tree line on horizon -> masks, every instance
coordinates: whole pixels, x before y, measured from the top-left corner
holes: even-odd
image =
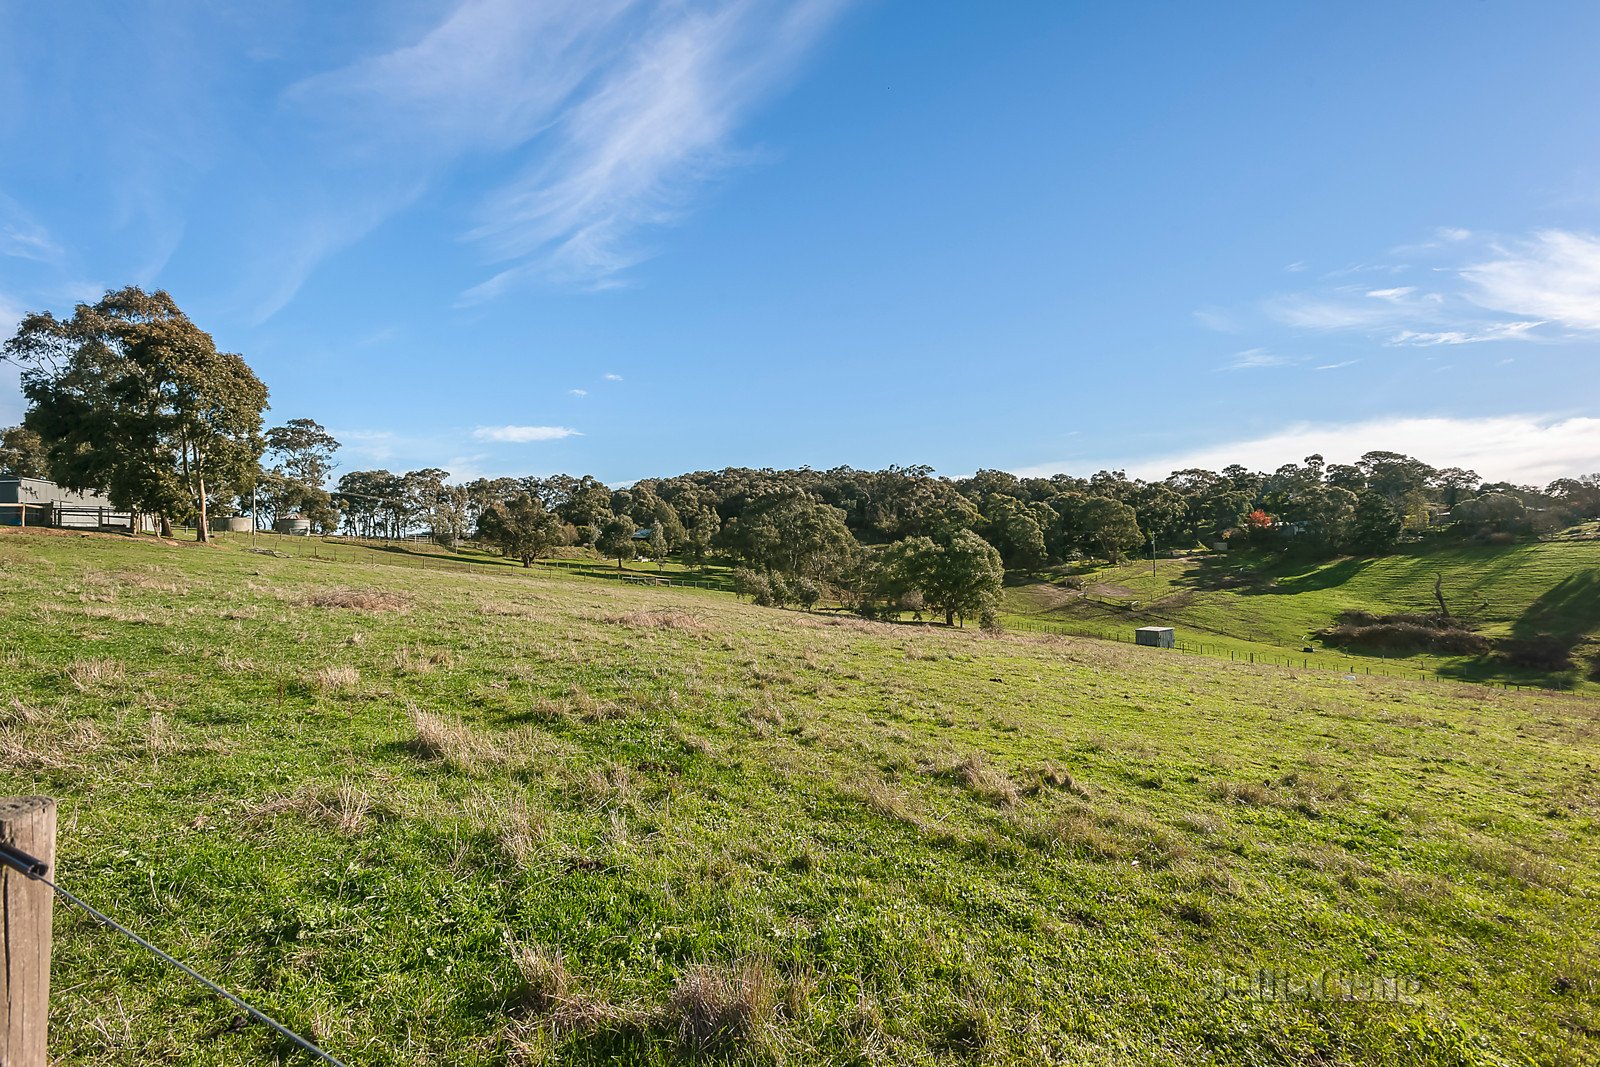
[[[984,617],[997,594],[1002,568],[1029,571],[1090,557],[1116,562],[1128,554],[1217,543],[1267,545],[1319,556],[1388,551],[1406,536],[1443,528],[1457,535],[1506,539],[1600,516],[1600,475],[1560,479],[1543,488],[1486,482],[1470,469],[1438,468],[1401,453],[1371,450],[1353,464],[1330,464],[1317,454],[1271,471],[1185,469],[1151,482],[1118,471],[1023,478],[995,469],[956,479],[935,476],[927,466],[780,470],[728,468],[610,486],[587,474],[453,481],[444,469],[348,471],[332,484],[338,441],[309,417],[264,429],[268,391],[239,355],[222,353],[165,292],[127,288],[60,320],[47,312],[27,316],[4,350],[20,367],[28,409],[21,425],[0,431],[0,471],[49,478],[70,489],[104,491],[117,506],[157,516],[164,530],[190,521],[203,541],[212,515],[253,511],[267,518],[302,515],[319,531],[394,538],[422,528],[448,547],[475,538],[526,564],[562,546],[584,546],[620,564],[640,552],[702,565],[713,553],[741,565],[741,589],[761,602],[813,602],[827,591],[868,613],[919,599],[948,618]]]

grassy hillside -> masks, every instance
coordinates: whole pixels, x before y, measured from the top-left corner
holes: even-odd
[[[882,625],[746,607],[714,592],[622,586],[498,568],[443,570],[281,558],[213,548],[14,532],[0,535],[0,768],[6,790],[61,798],[60,880],[355,1064],[644,1063],[1583,1064],[1600,1058],[1600,703],[1575,696],[1395,682],[1265,668],[1079,640]],[[255,1064],[287,1051],[129,946],[62,908],[57,921],[53,1051],[63,1064]],[[1260,970],[1392,981],[1413,1003],[1232,996]]]
[[[1473,618],[1489,637],[1530,637],[1543,632],[1581,639],[1577,659],[1583,665],[1564,679],[1511,668],[1491,657],[1408,657],[1449,677],[1585,685],[1586,661],[1600,650],[1600,541],[1525,544],[1506,547],[1458,546],[1385,556],[1307,563],[1249,556],[1202,556],[1181,560],[1160,560],[1153,576],[1150,560],[1095,570],[1083,578],[1091,595],[1085,598],[1056,584],[1028,582],[1007,590],[1008,617],[1017,622],[1047,620],[1080,628],[1084,632],[1126,638],[1131,627],[1156,622],[1180,627],[1182,636],[1240,649],[1295,649],[1321,646],[1310,635],[1333,624],[1341,611],[1363,610],[1376,614],[1435,611],[1434,582],[1440,576],[1451,613]]]

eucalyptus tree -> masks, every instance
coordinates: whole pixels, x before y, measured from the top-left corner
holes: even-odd
[[[559,517],[547,509],[540,497],[524,492],[504,501],[497,501],[487,506],[477,518],[476,538],[501,550],[507,557],[519,559],[525,567],[530,567],[533,561],[565,541],[564,526]]]
[[[22,366],[22,390],[30,405],[23,424],[40,437],[51,476],[70,490],[104,490],[117,506],[160,516],[165,533],[173,518],[195,518],[198,540],[208,540],[209,503],[214,496],[233,496],[254,478],[264,446],[261,430],[268,392],[240,355],[218,351],[212,337],[188,318],[168,293],[131,287],[107,293],[95,304],[78,304],[70,318],[59,319],[49,312],[28,314],[4,349],[7,357]]]
[[[310,519],[320,529],[325,531],[337,526],[338,514],[326,485],[332,474],[334,455],[342,446],[320,423],[308,418],[299,418],[267,430],[265,436],[267,465],[262,470],[261,485],[274,515],[296,512]]]
[[[49,475],[48,460],[42,439],[33,430],[21,425],[0,429],[0,472],[21,478],[43,478]]]

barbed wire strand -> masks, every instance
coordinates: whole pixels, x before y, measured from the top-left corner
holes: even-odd
[[[347,1067],[341,1061],[195,970],[167,953],[41,874],[29,875],[45,884],[58,896],[80,909],[102,925],[124,936],[165,962],[175,967],[206,988],[229,1002],[257,1021],[269,1027],[300,1048],[334,1067]]]

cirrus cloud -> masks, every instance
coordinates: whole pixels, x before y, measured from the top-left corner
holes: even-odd
[[[480,440],[504,443],[531,443],[558,440],[574,436],[581,436],[580,432],[572,428],[559,426],[517,425],[508,425],[495,427],[479,427],[473,430],[473,437]]]
[[[1270,322],[1297,330],[1364,334],[1390,347],[1424,347],[1512,341],[1565,342],[1591,340],[1600,328],[1600,236],[1551,228],[1520,239],[1498,241],[1461,229],[1441,231],[1437,239],[1403,249],[1416,257],[1413,263],[1349,268],[1324,275],[1325,285],[1272,296],[1258,306]],[[1371,274],[1375,269],[1397,282],[1376,288],[1347,281],[1350,276]]]
[[[1546,230],[1508,249],[1496,247],[1497,258],[1462,269],[1461,275],[1469,284],[1468,298],[1488,309],[1550,320],[1573,330],[1600,331],[1600,236],[1556,230]]]

